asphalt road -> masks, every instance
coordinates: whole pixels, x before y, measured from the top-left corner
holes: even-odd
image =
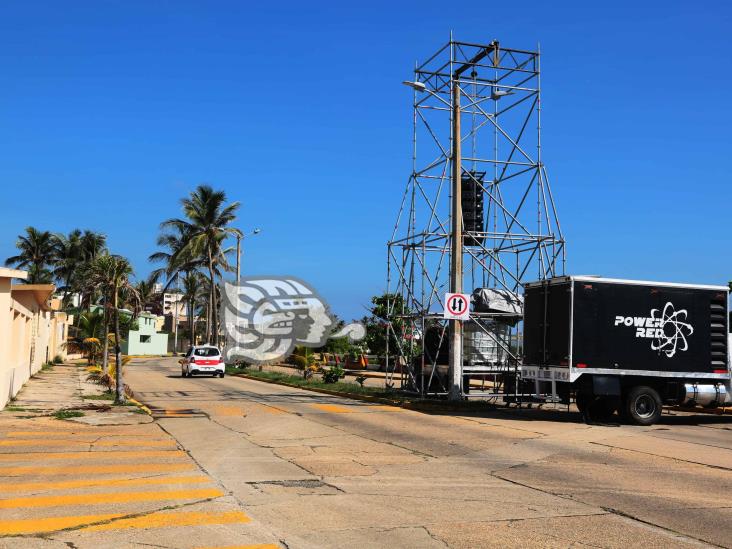
[[[707,545],[732,547],[732,419],[706,415],[667,414],[659,426],[584,426],[577,415],[566,411],[495,411],[472,415],[433,415],[355,401],[239,378],[181,378],[173,358],[132,364],[126,375],[137,396],[154,409],[158,424],[236,501],[257,526],[290,547],[467,547],[548,546],[657,547]]]

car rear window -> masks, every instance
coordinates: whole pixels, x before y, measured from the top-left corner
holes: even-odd
[[[211,347],[212,348],[198,348],[194,350],[194,355],[204,357],[212,357],[220,355],[219,349]]]

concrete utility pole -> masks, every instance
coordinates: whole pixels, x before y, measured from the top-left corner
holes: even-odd
[[[462,293],[463,283],[462,195],[461,182],[462,169],[461,154],[461,127],[460,120],[461,116],[460,101],[459,72],[453,76],[452,89],[452,217],[450,267],[450,293]],[[449,396],[450,400],[460,400],[462,396],[462,370],[463,328],[461,320],[454,319],[449,321],[450,325],[450,344],[449,363],[450,379]]]
[[[452,75],[452,213],[450,267],[450,293],[463,293],[463,231],[462,198],[461,120],[460,97],[460,78],[463,72],[479,63],[484,58],[492,55],[493,66],[498,66],[499,58],[499,43],[494,40],[488,46],[477,53],[473,58],[459,66]],[[450,379],[449,396],[450,400],[462,400],[463,338],[463,326],[461,320],[450,320],[450,344],[449,361]]]

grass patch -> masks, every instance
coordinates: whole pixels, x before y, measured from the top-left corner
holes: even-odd
[[[387,401],[396,406],[403,406],[426,413],[438,414],[459,412],[469,414],[496,410],[496,404],[479,400],[467,400],[456,402],[449,402],[445,399],[424,399],[403,393],[398,390],[388,390],[382,387],[361,386],[355,383],[342,382],[330,383],[324,383],[318,373],[308,381],[300,375],[293,375],[279,372],[265,371],[259,371],[255,368],[239,369],[227,367],[227,372],[234,374],[241,373],[253,378],[285,383],[306,389],[323,389],[344,395],[365,396],[376,397]]]
[[[111,392],[106,392],[101,394],[95,395],[87,395],[81,396],[85,400],[97,400],[114,401],[115,397],[115,394]]]
[[[19,406],[15,406],[9,405],[11,406],[6,406],[3,411],[17,412],[21,412],[28,411],[25,407]]]
[[[85,416],[84,412],[77,410],[59,410],[53,414],[54,419],[62,420]]]
[[[255,369],[241,369],[231,368],[231,372],[227,366],[227,373],[243,373],[251,377],[286,383],[307,389],[310,388],[322,389],[347,394],[364,395],[385,398],[395,401],[404,401],[409,399],[395,391],[377,387],[359,386],[358,384],[345,382],[325,383],[321,380],[319,374],[315,374],[312,378],[306,380],[302,376],[270,371],[259,371]]]
[[[42,371],[48,371],[53,369],[54,365],[53,363],[49,362],[44,364],[43,364],[41,368]]]

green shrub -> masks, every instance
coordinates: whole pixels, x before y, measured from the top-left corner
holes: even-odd
[[[304,356],[292,354],[288,360],[299,369],[304,370],[308,365],[308,359]]]
[[[329,384],[336,383],[340,379],[344,377],[345,373],[344,369],[339,366],[335,366],[328,369],[323,370],[322,374],[323,382]]]
[[[63,362],[63,360],[61,356],[60,355],[56,355],[53,360],[53,363],[56,364],[62,364]]]

